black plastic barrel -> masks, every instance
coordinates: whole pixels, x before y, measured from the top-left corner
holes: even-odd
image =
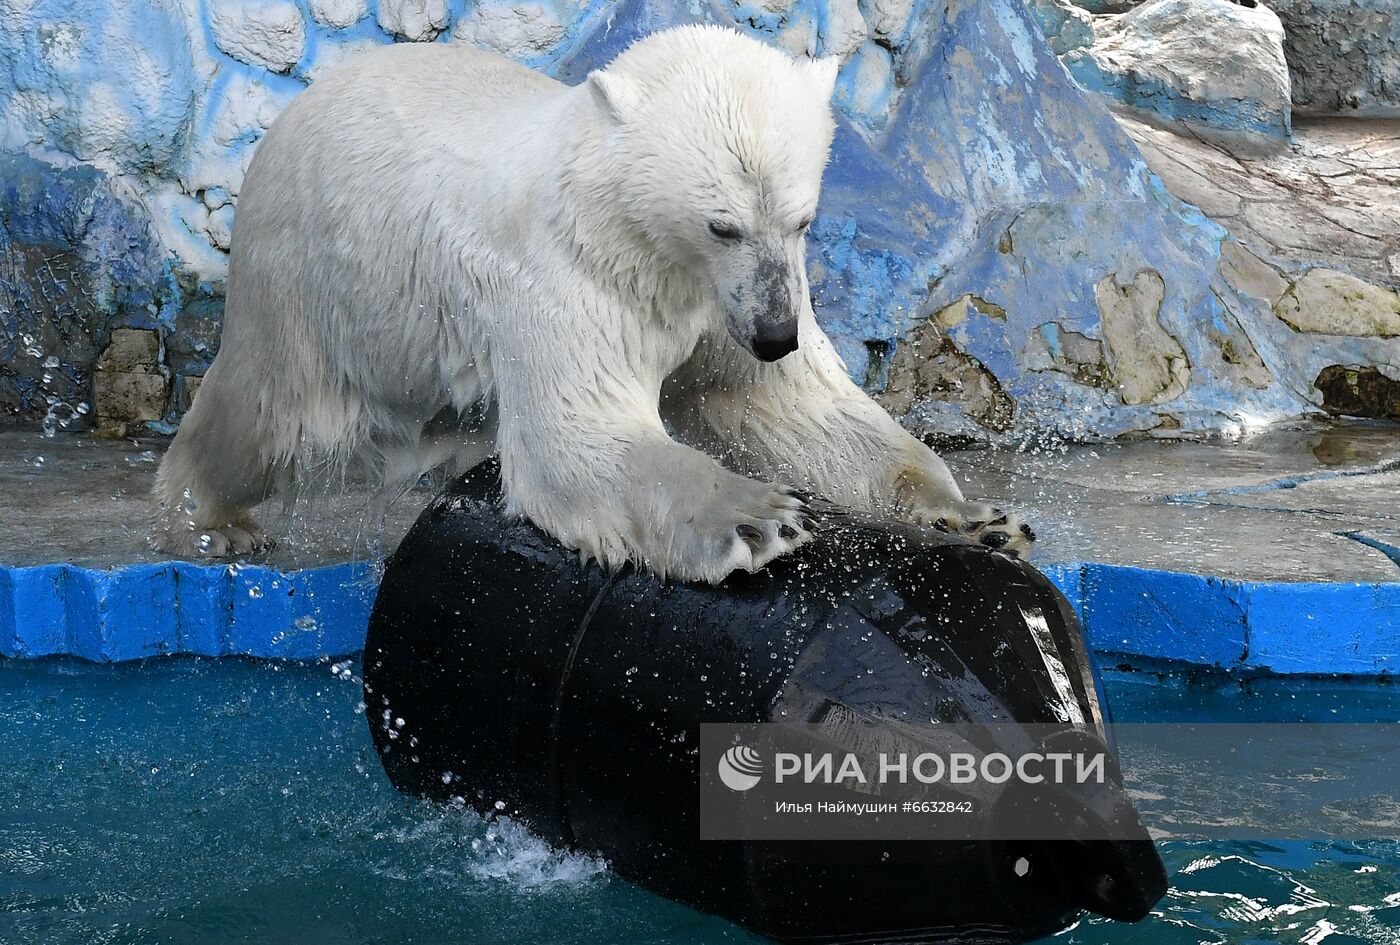
[[[1089,821],[1117,837],[1016,844],[999,841],[699,840],[697,734],[701,722],[811,721],[838,706],[864,718],[908,721],[1057,723],[1070,715],[1101,724],[1100,701],[1075,616],[1053,585],[1023,561],[936,531],[830,513],[819,517],[815,540],[757,574],[735,574],[718,586],[670,583],[629,568],[610,574],[563,548],[530,524],[502,517],[496,468],[486,465],[451,485],[424,513],[389,560],[370,624],[364,657],[365,700],[373,738],[391,782],[399,789],[430,798],[461,797],[484,811],[504,810],[550,841],[603,855],[614,870],[648,889],[784,941],[1018,942],[1061,930],[1084,909],[1127,921],[1142,918],[1166,890],[1163,865],[1116,781],[1076,804],[1067,824]]]

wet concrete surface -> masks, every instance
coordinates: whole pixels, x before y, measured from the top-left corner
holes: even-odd
[[[150,493],[160,456],[170,441],[165,439],[105,440],[81,434],[59,434],[47,439],[35,430],[0,430],[0,564],[20,565],[65,562],[91,567],[105,567],[171,558],[147,546],[155,509]],[[290,504],[277,496],[259,507],[254,516],[280,543],[272,553],[251,559],[271,566],[295,568],[378,557],[383,549],[392,550],[430,498],[433,490],[423,487],[394,503],[384,523],[376,521],[369,508],[375,490],[353,477],[347,481],[314,485]]]
[[[1262,581],[1400,582],[1400,425],[1354,424],[1269,431],[1213,442],[1142,442],[1038,449],[971,451],[945,454],[969,497],[987,498],[1024,512],[1040,535],[1034,562],[1089,561]],[[149,492],[164,440],[110,441],[62,434],[47,440],[36,431],[0,430],[0,564],[21,565],[62,562],[101,567],[166,558],[145,545],[152,514]],[[256,515],[281,544],[257,562],[287,568],[373,558],[394,547],[433,493],[426,485],[395,502],[382,524],[371,517],[371,488],[355,480],[311,487],[290,504],[273,498]]]
[[[1041,537],[1034,561],[1089,561],[1262,581],[1400,582],[1400,425],[1359,424],[1336,427],[1272,430],[1225,441],[1199,442],[1152,441],[1025,452],[952,453],[948,458],[965,490],[1023,510]]]

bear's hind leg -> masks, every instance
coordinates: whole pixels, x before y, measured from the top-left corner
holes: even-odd
[[[224,390],[218,364],[212,367],[157,472],[155,492],[159,507],[152,547],[183,556],[214,558],[252,554],[270,549],[274,543],[248,513],[274,490],[276,470],[259,442],[255,427],[256,407]]]

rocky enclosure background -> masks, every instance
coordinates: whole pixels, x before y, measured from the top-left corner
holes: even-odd
[[[1265,147],[1287,147],[1294,111],[1390,114],[1400,110],[1400,18],[1389,0],[1280,0],[1277,13],[1216,0],[1154,0],[1100,17],[1060,0],[663,0],[0,0],[0,419],[118,435],[173,431],[217,349],[228,251],[242,175],[261,136],[287,102],[323,71],[374,45],[396,42],[471,42],[574,83],[639,35],[675,22],[728,22],[799,55],[842,57],[837,100],[843,117],[809,254],[817,311],[853,374],[918,431],[981,440],[1050,432],[1073,438],[1210,433],[1297,417],[1324,410],[1386,416],[1391,393],[1400,412],[1400,256],[1388,284],[1245,247],[1206,215],[1167,192],[1108,109],[1109,102]]]

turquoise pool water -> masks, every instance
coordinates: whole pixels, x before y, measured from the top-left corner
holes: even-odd
[[[5,945],[152,945],[246,943],[261,945],[505,945],[759,942],[739,928],[650,895],[613,876],[593,858],[557,853],[516,826],[404,798],[389,788],[368,740],[352,664],[172,659],[109,667],[65,661],[0,661],[0,944]],[[1400,843],[1168,843],[1162,849],[1174,886],[1152,919],[1135,928],[1088,920],[1049,941],[1146,945],[1285,942],[1300,945],[1400,945]],[[1105,682],[1117,720],[1227,718],[1277,721],[1394,720],[1400,716],[1400,689],[1388,685],[1258,682],[1247,686],[1164,682],[1151,675],[1110,672]]]

